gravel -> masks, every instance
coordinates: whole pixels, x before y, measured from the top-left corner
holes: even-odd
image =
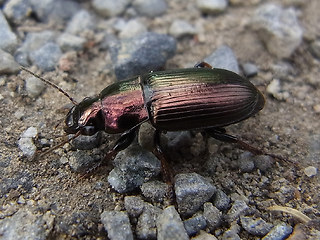
[[[163,15],[167,10],[167,4],[165,0],[151,0],[147,1],[141,0],[133,0],[133,6],[139,15],[141,15],[153,18],[154,17]]]
[[[280,240],[285,239],[292,233],[293,229],[291,226],[284,223],[281,223],[272,228],[270,232],[265,236],[261,239],[264,240]]]
[[[0,74],[8,74],[17,73],[19,70],[20,69],[18,64],[15,61],[12,55],[6,52],[1,49],[0,50]]]
[[[228,2],[225,0],[197,0],[197,7],[204,13],[213,14],[217,14],[221,13],[225,11],[228,5]]]
[[[6,19],[1,10],[0,11],[0,40],[1,38],[0,45],[0,49],[4,50],[4,51],[12,53],[16,49],[18,42],[17,36],[15,34],[11,29]]]
[[[186,230],[189,236],[193,236],[197,234],[202,230],[206,228],[207,224],[205,217],[202,215],[196,215],[184,221],[183,220],[184,227]]]
[[[272,229],[273,225],[264,221],[262,218],[259,218],[255,219],[251,217],[241,216],[240,219],[241,224],[244,229],[251,234],[255,236],[262,237],[266,235]]]
[[[120,0],[116,1],[110,0],[93,0],[92,2],[92,6],[95,11],[103,17],[113,17],[119,15],[124,12],[127,6],[130,2],[130,0]]]

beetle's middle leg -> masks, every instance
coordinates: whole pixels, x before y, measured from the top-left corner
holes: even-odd
[[[279,156],[274,154],[270,154],[265,152],[262,150],[250,145],[247,143],[234,136],[227,134],[225,129],[223,128],[210,128],[205,130],[205,132],[209,134],[209,136],[210,136],[218,140],[225,142],[237,144],[237,146],[241,149],[248,151],[254,154],[255,155],[267,155],[274,158],[284,161],[289,161],[281,156]]]

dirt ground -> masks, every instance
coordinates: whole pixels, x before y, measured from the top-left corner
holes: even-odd
[[[274,203],[291,207],[303,212],[313,219],[320,219],[320,174],[309,178],[304,172],[304,168],[310,166],[320,169],[320,113],[315,110],[315,106],[320,104],[320,74],[319,61],[310,54],[308,41],[306,37],[290,59],[283,60],[292,66],[292,71],[286,79],[281,81],[282,89],[290,94],[286,101],[280,101],[267,94],[266,88],[273,78],[274,74],[273,66],[279,62],[274,56],[270,55],[253,31],[248,28],[250,14],[257,6],[228,7],[227,13],[216,16],[207,16],[202,18],[209,23],[205,25],[204,40],[199,42],[191,38],[185,38],[178,41],[178,49],[176,55],[167,62],[167,68],[181,68],[200,61],[224,43],[232,48],[240,63],[253,62],[259,67],[259,75],[250,80],[259,88],[266,98],[265,108],[256,116],[245,121],[227,128],[228,133],[238,136],[255,146],[261,147],[267,152],[284,156],[289,159],[290,163],[280,161],[272,165],[272,169],[264,173],[256,171],[244,174],[234,167],[232,162],[242,153],[231,145],[218,143],[219,148],[226,149],[228,161],[220,164],[212,179],[217,186],[223,186],[226,178],[237,184],[233,191],[244,194],[248,191],[253,192],[260,190],[255,184],[264,175],[270,179],[266,195],[250,195],[250,201],[254,202],[268,217],[270,221],[282,220],[291,222],[298,221],[289,215],[272,214],[266,210],[264,204],[271,199]],[[0,100],[0,120],[1,134],[0,151],[2,172],[0,179],[15,179],[22,182],[0,197],[3,216],[9,216],[27,204],[44,212],[51,210],[55,215],[55,225],[53,237],[65,238],[78,237],[84,234],[87,238],[106,237],[99,219],[102,210],[123,209],[123,194],[116,193],[107,182],[107,174],[112,168],[112,164],[104,169],[105,173],[95,174],[89,178],[80,179],[79,174],[72,172],[67,164],[61,164],[61,159],[67,157],[71,147],[67,145],[36,161],[31,161],[21,158],[21,153],[17,146],[17,142],[22,132],[33,125],[39,129],[39,137],[55,143],[59,142],[58,136],[63,134],[62,127],[54,128],[57,123],[65,117],[65,107],[69,102],[56,91],[48,87],[40,97],[33,99],[26,96],[24,88],[24,78],[28,75],[24,73],[19,75],[1,76],[0,94],[4,97]],[[79,54],[79,63],[73,73],[69,75],[78,82],[62,81],[62,74],[58,71],[43,75],[61,86],[78,100],[99,92],[115,80],[110,64],[108,52],[100,52],[94,46]],[[320,5],[318,0],[311,0],[300,9],[299,21],[306,32],[305,36],[319,36],[319,11]],[[180,1],[172,1],[165,17],[148,22],[148,28],[156,32],[164,32],[173,17],[184,17],[189,8]],[[175,172],[201,172],[201,164],[197,164],[198,159],[192,159],[185,163],[179,162],[174,168]],[[276,186],[284,178],[287,182],[287,187],[295,190],[287,195],[280,193]],[[202,16],[192,12],[187,19],[192,23]],[[23,118],[17,119],[17,111],[23,112]],[[66,221],[65,225],[58,223],[62,218]],[[116,136],[109,136],[110,141],[116,140]]]

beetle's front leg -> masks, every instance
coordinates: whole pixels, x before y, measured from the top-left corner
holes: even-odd
[[[216,139],[224,142],[235,143],[239,148],[250,152],[254,154],[255,155],[267,155],[271,157],[276,158],[283,161],[289,161],[281,156],[276,155],[267,153],[262,150],[250,145],[247,143],[234,136],[227,134],[225,129],[223,128],[209,128],[211,129],[206,129],[205,132],[207,133],[212,137]]]

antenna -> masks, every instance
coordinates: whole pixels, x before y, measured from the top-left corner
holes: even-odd
[[[53,83],[48,80],[47,80],[40,76],[28,69],[22,66],[20,66],[21,69],[27,72],[44,82],[52,87],[56,89],[65,95],[74,105],[78,105],[78,103],[65,91],[61,88],[57,86],[57,85]]]

